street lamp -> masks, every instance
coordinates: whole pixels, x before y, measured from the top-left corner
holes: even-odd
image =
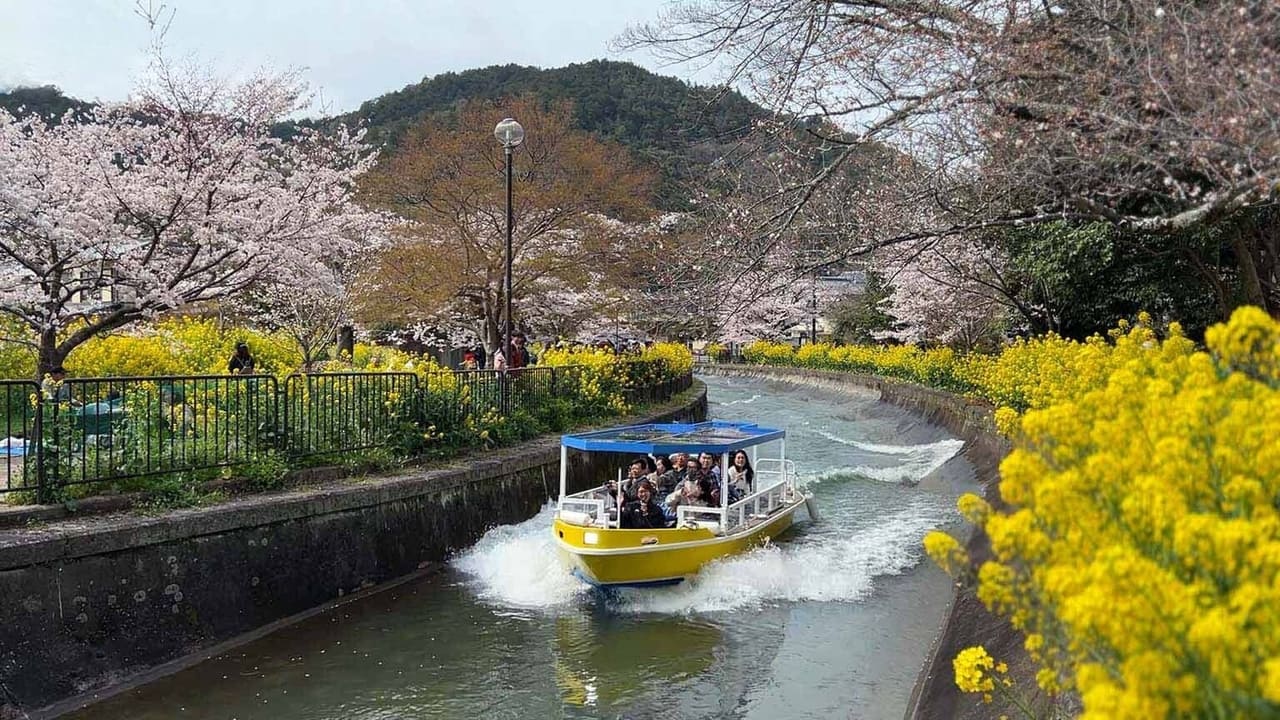
[[[524,140],[524,128],[513,118],[505,118],[496,125],[494,132],[495,138],[502,144],[505,155],[506,185],[506,232],[504,262],[505,271],[504,290],[505,313],[502,350],[504,361],[504,369],[509,368],[511,363],[512,307],[512,269],[513,203],[513,150]]]

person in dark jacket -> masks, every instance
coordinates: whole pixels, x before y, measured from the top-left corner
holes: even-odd
[[[638,484],[636,490],[637,500],[627,504],[623,512],[621,526],[625,528],[641,529],[660,528],[665,528],[667,522],[662,509],[654,499],[655,491],[651,482],[647,479],[643,479]]]
[[[246,343],[242,342],[238,342],[235,347],[235,351],[228,364],[228,370],[229,374],[248,375],[254,374],[255,369],[255,362]]]

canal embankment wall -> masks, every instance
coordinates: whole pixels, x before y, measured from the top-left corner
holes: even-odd
[[[0,718],[49,718],[173,672],[339,603],[429,572],[456,550],[470,546],[493,526],[525,521],[558,493],[560,459],[559,436],[549,436],[523,444],[464,457],[443,466],[413,469],[393,476],[348,479],[273,493],[241,496],[217,505],[148,515],[135,512],[66,518],[0,530]],[[706,419],[706,387],[697,381],[692,390],[623,422],[689,421]],[[587,488],[616,473],[625,458],[571,453],[568,476],[571,491]]]
[[[880,400],[902,408],[966,441],[962,454],[971,464],[989,502],[999,510],[1004,507],[999,494],[999,463],[1010,450],[1009,441],[997,433],[993,420],[993,410],[988,403],[911,383],[874,376],[846,372],[746,365],[703,365],[694,370],[699,374],[762,378],[824,389],[835,393],[878,391]],[[907,720],[984,720],[1000,714],[956,688],[952,660],[962,648],[983,644],[992,655],[1009,661],[1010,671],[1022,688],[1035,687],[1034,668],[1024,650],[1022,635],[1004,619],[989,612],[971,591],[957,587],[931,648],[921,667],[906,716]],[[990,542],[984,531],[971,529],[963,541],[971,558],[980,563],[990,557]],[[1044,698],[1034,698],[1036,704],[1043,704]]]

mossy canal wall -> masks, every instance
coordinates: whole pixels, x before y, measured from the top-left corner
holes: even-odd
[[[0,718],[48,718],[177,670],[342,601],[427,572],[455,550],[472,544],[491,527],[528,520],[558,491],[560,455],[558,437],[551,437],[462,459],[447,467],[417,470],[390,477],[344,481],[279,493],[246,496],[213,506],[154,515],[122,514],[75,518],[0,530]],[[700,420],[706,418],[706,388],[697,382],[692,390],[630,422]],[[621,466],[622,457],[571,454],[569,478],[574,491],[597,483]]]
[[[1004,507],[999,495],[999,463],[1010,450],[1009,442],[997,433],[992,418],[992,409],[988,403],[913,384],[874,376],[846,372],[743,365],[709,365],[697,367],[696,373],[743,377],[758,377],[832,390],[836,392],[868,389],[879,392],[880,400],[905,409],[965,441],[963,454],[972,465],[990,503],[998,509]],[[1034,669],[1022,646],[1022,635],[1001,618],[992,614],[970,593],[957,589],[927,657],[923,662],[906,715],[907,720],[984,720],[1000,714],[957,690],[951,661],[962,648],[983,644],[994,656],[1009,660],[1011,673],[1023,688],[1035,687]],[[989,538],[982,531],[971,532],[964,542],[970,557],[981,563],[990,556]],[[1032,698],[1037,705],[1044,705],[1044,697]]]

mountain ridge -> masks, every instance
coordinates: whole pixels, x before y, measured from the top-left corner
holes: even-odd
[[[531,94],[545,102],[571,101],[576,127],[625,147],[639,159],[653,164],[662,174],[656,200],[661,209],[685,209],[688,203],[686,185],[748,133],[756,121],[767,116],[769,112],[735,91],[689,84],[678,78],[658,74],[629,62],[598,59],[549,69],[510,64],[441,73],[363,102],[356,110],[327,118],[302,119],[295,124],[314,127],[340,122],[368,127],[370,143],[391,149],[409,127],[428,118],[453,112],[462,101]],[[58,117],[70,109],[86,109],[92,104],[62,94],[55,86],[0,91],[0,107],[15,113],[21,107],[46,117]]]

